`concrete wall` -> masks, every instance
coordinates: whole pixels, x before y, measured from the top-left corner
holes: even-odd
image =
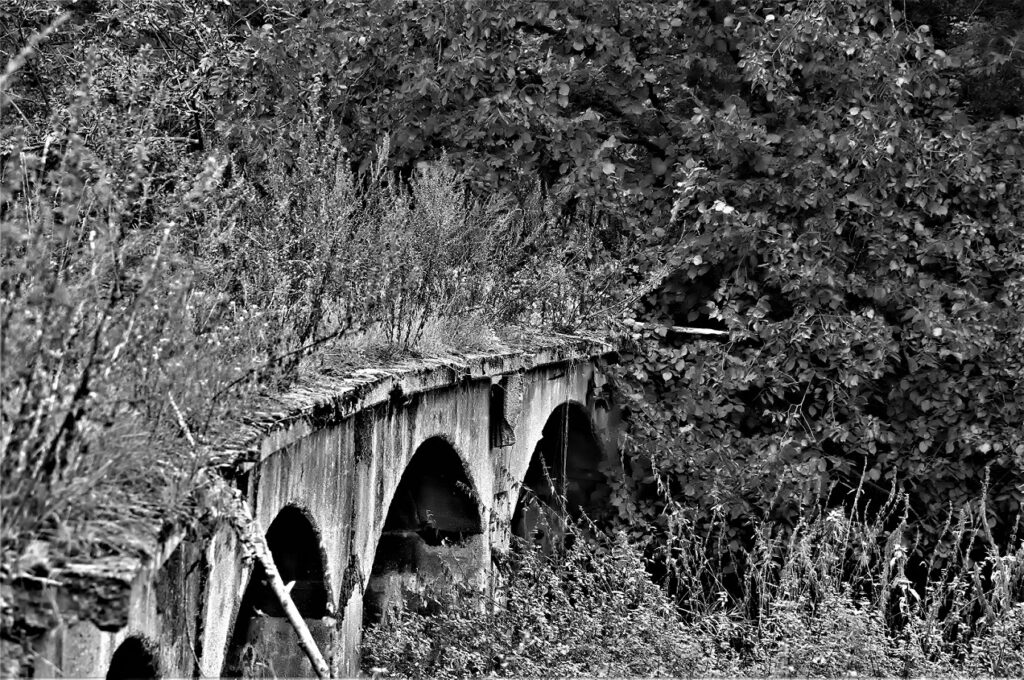
[[[422,371],[382,397],[367,391],[342,417],[294,420],[289,429],[262,437],[257,458],[244,467],[243,483],[255,517],[265,532],[284,507],[294,506],[302,510],[318,537],[328,602],[327,617],[312,624],[336,677],[358,674],[363,595],[370,582],[376,551],[392,499],[410,461],[423,442],[439,436],[455,451],[474,494],[481,532],[454,547],[423,547],[421,581],[448,573],[438,565],[450,558],[467,577],[485,586],[492,551],[509,548],[509,529],[520,486],[549,417],[560,405],[570,402],[583,406],[607,455],[615,455],[615,416],[599,396],[602,378],[593,361],[584,356],[506,372],[484,363],[479,375],[434,374]],[[116,632],[104,632],[86,622],[51,632],[36,664],[37,675],[103,676],[116,647],[130,635],[143,636],[157,651],[162,674],[169,677],[220,677],[252,570],[230,530],[223,527],[210,536],[186,539],[157,569],[142,570],[134,582],[128,624]],[[278,620],[263,620],[252,629],[265,631],[264,649],[274,654],[290,640]],[[305,666],[283,658],[275,672],[290,674]],[[400,580],[412,585],[407,575],[376,584],[375,588],[394,588]]]

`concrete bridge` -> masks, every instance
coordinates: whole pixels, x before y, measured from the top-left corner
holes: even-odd
[[[357,675],[362,628],[436,580],[455,579],[485,587],[494,553],[508,550],[512,533],[540,542],[557,542],[557,524],[542,521],[563,495],[571,512],[594,511],[606,504],[608,491],[602,471],[616,465],[616,411],[609,401],[600,367],[614,348],[600,340],[564,337],[527,350],[448,361],[419,362],[389,370],[362,370],[342,380],[325,376],[305,382],[283,398],[281,412],[257,417],[219,453],[222,471],[240,487],[267,539],[282,580],[293,583],[291,595],[337,677]],[[58,623],[34,642],[36,676],[127,677],[312,676],[312,672],[280,608],[228,525],[208,516],[192,528],[168,535],[146,563],[85,564],[64,574],[62,587],[43,587],[34,595],[56,607]]]

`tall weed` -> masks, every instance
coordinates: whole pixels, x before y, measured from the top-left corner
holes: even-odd
[[[310,124],[269,140],[261,162],[247,162],[242,152],[188,150],[190,141],[165,135],[161,93],[148,103],[129,97],[132,115],[113,115],[104,91],[87,72],[68,105],[38,129],[10,125],[0,184],[2,404],[2,534],[6,561],[13,564],[31,539],[49,540],[61,557],[144,550],[164,522],[187,512],[193,474],[207,462],[207,452],[243,415],[299,378],[303,360],[362,333],[376,334],[403,351],[425,344],[450,351],[496,346],[495,332],[505,324],[534,321],[533,312],[565,291],[516,287],[526,261],[539,269],[562,254],[541,250],[553,225],[508,196],[481,198],[469,194],[459,174],[444,161],[425,166],[407,180],[388,170],[386,145],[368,174],[355,175],[339,141]],[[587,271],[578,268],[572,281],[582,287]]]
[[[15,137],[4,159],[0,181],[0,267],[2,271],[0,326],[3,389],[2,450],[0,454],[4,548],[31,535],[73,542],[84,522],[95,519],[100,536],[88,532],[83,551],[104,553],[118,534],[101,528],[137,517],[144,525],[181,490],[182,479],[193,467],[188,450],[168,446],[167,431],[177,429],[168,415],[169,401],[187,387],[204,352],[186,326],[185,295],[190,281],[174,256],[174,235],[181,212],[155,184],[185,180],[191,168],[182,163],[169,172],[158,169],[159,145],[151,146],[152,120],[144,113],[118,121],[102,135],[93,126],[94,103],[86,80],[65,114],[58,117],[40,145],[33,139]],[[139,503],[123,503],[137,496]]]
[[[499,569],[501,577],[493,593],[482,593],[456,586],[430,594],[433,606],[428,610],[406,609],[363,631],[363,669],[373,672],[375,668],[399,677],[558,677],[605,676],[619,677],[703,675],[714,666],[715,649],[702,648],[700,639],[681,625],[666,594],[648,578],[640,555],[622,537],[603,540],[600,549],[581,540],[564,552],[547,556],[537,549],[512,553]]]
[[[974,563],[965,553],[957,566],[932,575],[923,593],[914,588],[904,572],[907,552],[905,525],[886,531],[885,514],[853,520],[838,510],[809,514],[794,528],[759,524],[751,550],[738,549],[742,560],[721,558],[715,529],[697,531],[685,508],[676,508],[672,536],[673,595],[654,585],[637,549],[624,538],[576,542],[565,553],[545,554],[535,549],[514,553],[489,596],[455,588],[436,594],[432,610],[409,610],[364,631],[364,668],[403,677],[546,676],[612,676],[873,677],[1020,677],[1024,667],[1024,546]],[[901,499],[894,499],[887,511],[899,518]]]

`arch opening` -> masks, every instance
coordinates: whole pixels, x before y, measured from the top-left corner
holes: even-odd
[[[299,647],[298,639],[276,595],[272,591],[264,569],[257,563],[254,568],[240,606],[222,675],[226,677],[310,677],[315,674],[308,660]],[[318,534],[302,510],[294,506],[287,506],[275,517],[266,534],[266,540],[279,573],[292,599],[325,657],[333,642],[332,621],[329,617],[329,601]]]
[[[440,437],[433,437],[422,443],[417,449],[402,476],[388,510],[377,546],[370,577],[363,599],[363,625],[376,623],[391,610],[403,606],[429,610],[429,600],[422,597],[432,584],[454,578],[473,580],[483,573],[483,526],[474,490],[457,453],[447,441]]]
[[[610,488],[601,469],[604,453],[586,410],[579,404],[568,402],[556,408],[546,422],[522,483],[512,520],[512,534],[548,553],[565,544],[566,518],[579,519],[583,514],[593,519],[601,515],[610,497]]]
[[[113,654],[108,671],[106,675],[107,680],[154,679],[160,677],[159,664],[153,649],[153,646],[140,636],[130,636],[121,643]]]

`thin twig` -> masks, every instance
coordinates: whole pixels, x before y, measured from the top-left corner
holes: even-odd
[[[27,60],[35,51],[37,46],[48,38],[64,23],[69,19],[70,13],[63,13],[52,22],[46,28],[30,37],[26,45],[13,58],[9,59],[0,78],[0,91],[5,90],[14,73],[25,64]]]
[[[640,329],[651,330],[665,329],[666,331],[675,333],[702,336],[721,337],[728,338],[731,332],[715,329],[669,325],[645,322],[628,319],[623,322],[629,326]]]
[[[194,449],[197,445],[196,441],[193,436],[187,423],[185,420],[181,411],[176,403],[172,394],[168,391],[168,398],[177,420],[178,424],[190,446]]]

